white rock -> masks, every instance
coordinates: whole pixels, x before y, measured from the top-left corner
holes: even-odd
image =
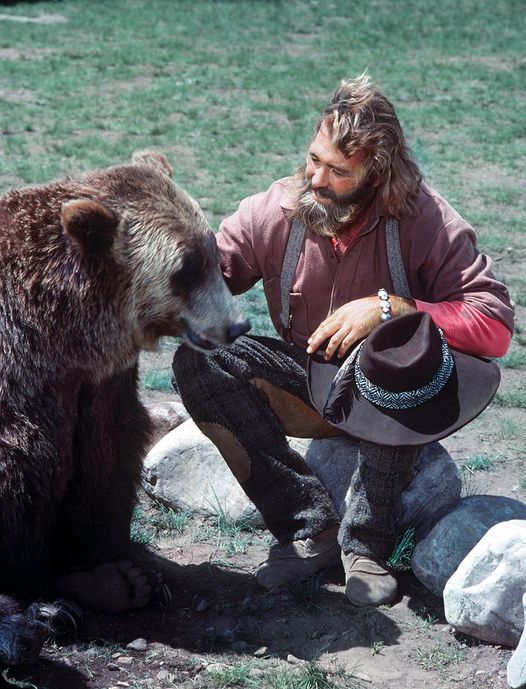
[[[126,649],[142,652],[146,651],[148,645],[146,639],[142,638],[137,638],[131,642],[126,645]]]
[[[441,596],[446,583],[456,570],[464,558],[491,527],[498,523],[515,519],[526,520],[526,505],[514,499],[500,496],[478,495],[463,498],[455,508],[441,519],[433,528],[426,538],[417,543],[412,558],[412,570],[417,577],[434,595]]]
[[[261,523],[261,518],[255,507],[242,490],[215,445],[203,434],[192,420],[188,419],[164,436],[150,451],[146,457],[144,465],[144,488],[153,497],[176,510],[188,510],[207,515],[216,515],[222,511],[232,519],[250,518],[257,523]]]
[[[526,686],[526,626],[525,626],[517,647],[510,660],[507,667],[507,679],[509,686],[513,689],[521,689]],[[524,620],[526,620],[526,593],[522,596],[523,616]]]
[[[444,590],[444,607],[446,620],[457,630],[488,642],[510,646],[516,646],[524,627],[524,616],[522,602],[523,595],[526,591],[526,521],[513,520],[500,523],[492,527],[466,556],[446,584]]]

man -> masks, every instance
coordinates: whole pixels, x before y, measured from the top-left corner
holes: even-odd
[[[204,355],[181,346],[174,357],[174,373],[183,402],[198,426],[216,445],[250,499],[254,502],[278,542],[255,574],[259,583],[267,588],[297,582],[339,562],[341,557],[346,573],[346,596],[355,605],[379,605],[393,601],[397,591],[396,580],[384,566],[396,539],[395,523],[401,493],[411,478],[418,447],[413,444],[398,446],[361,441],[357,477],[352,487],[351,502],[342,524],[325,489],[286,440],[286,436],[321,437],[338,433],[312,406],[306,384],[306,366],[309,355],[340,358],[384,321],[417,311],[427,311],[453,347],[476,356],[502,356],[509,346],[513,325],[513,309],[506,289],[491,273],[489,259],[476,250],[474,230],[423,180],[416,163],[412,160],[392,104],[366,75],[341,83],[318,121],[307,152],[306,165],[292,177],[277,181],[266,191],[244,200],[235,214],[222,223],[217,239],[224,276],[234,295],[244,292],[262,278],[271,318],[281,338],[240,337],[232,347]],[[395,240],[386,238],[395,222]]]

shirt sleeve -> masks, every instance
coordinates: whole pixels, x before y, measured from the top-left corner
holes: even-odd
[[[261,277],[261,273],[255,253],[252,235],[252,201],[250,197],[242,201],[237,211],[221,223],[216,239],[220,254],[220,265],[225,279],[232,293],[236,295],[248,291]]]
[[[491,357],[501,357],[505,355],[511,342],[512,333],[501,321],[483,314],[476,307],[461,301],[431,303],[415,299],[417,309],[429,313],[436,325],[441,328],[449,345],[454,348],[471,355]]]
[[[493,321],[497,320],[513,333],[514,325],[514,306],[505,285],[493,275],[491,258],[478,250],[475,231],[445,200],[435,194],[429,196],[415,222],[404,229],[410,238],[411,252],[405,257],[406,265],[411,267],[408,276],[413,298],[433,304],[458,302],[467,307],[457,321],[459,331],[454,336],[456,340],[464,341],[459,332],[474,321],[482,328],[482,321],[477,314],[486,316],[493,329]]]

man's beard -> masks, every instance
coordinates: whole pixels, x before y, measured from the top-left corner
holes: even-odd
[[[329,188],[316,189],[317,195],[331,200],[332,204],[324,205],[316,201],[313,196],[311,182],[305,176],[305,167],[300,167],[293,177],[293,186],[291,192],[291,197],[293,204],[293,215],[305,224],[307,228],[321,236],[329,237],[337,235],[343,226],[356,219],[370,203],[376,191],[368,175],[353,191],[346,194],[338,195]]]

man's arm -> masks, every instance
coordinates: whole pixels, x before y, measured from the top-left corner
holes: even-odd
[[[501,357],[507,353],[511,341],[512,333],[501,321],[483,314],[473,306],[460,301],[452,302],[431,303],[394,296],[390,296],[391,312],[393,317],[416,310],[426,311],[430,314],[436,325],[442,329],[449,345],[456,349],[476,356]],[[325,359],[330,359],[335,354],[341,358],[354,343],[366,337],[381,321],[379,300],[376,295],[351,302],[342,306],[321,323],[309,340],[308,353],[314,353],[324,342],[329,341],[325,351]]]

